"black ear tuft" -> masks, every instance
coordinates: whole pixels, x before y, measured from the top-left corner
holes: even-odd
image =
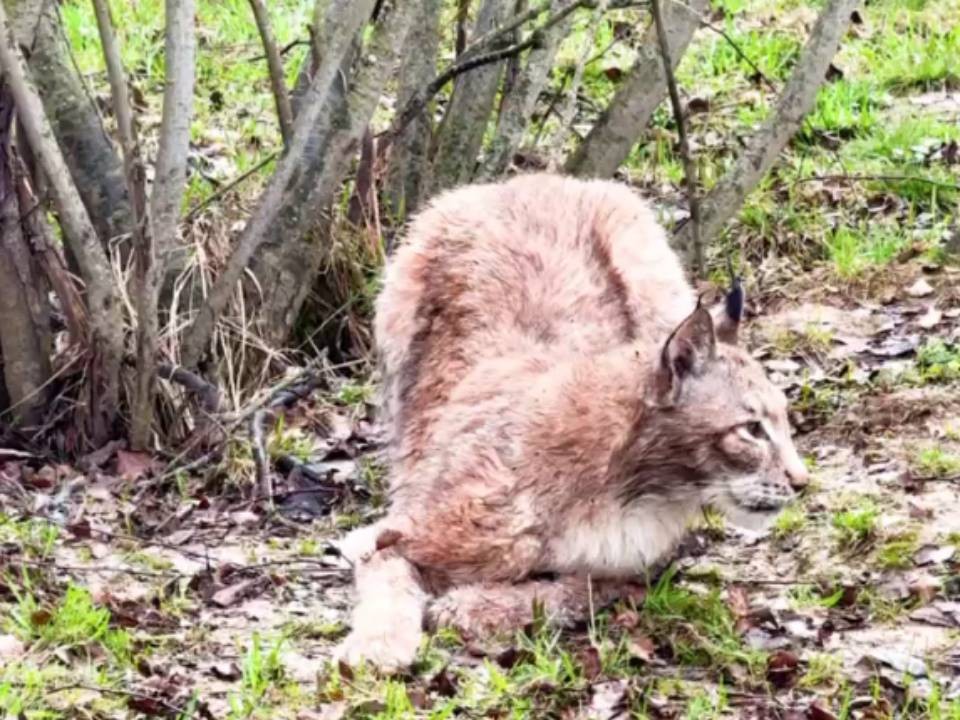
[[[738,323],[742,320],[745,301],[745,296],[742,284],[742,280],[739,276],[735,276],[732,280],[731,287],[726,296],[725,303],[726,316],[734,323]]]

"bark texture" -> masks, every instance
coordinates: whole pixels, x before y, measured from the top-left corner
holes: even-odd
[[[60,22],[57,3],[46,0],[2,0],[13,23],[14,33],[21,47],[27,49],[28,65],[42,99],[44,109],[59,143],[68,167],[95,229],[105,245],[112,239],[129,236],[133,226],[133,217],[124,179],[122,163],[72,62]]]
[[[803,119],[813,108],[818,90],[824,81],[829,66],[849,25],[852,12],[859,6],[859,0],[828,0],[816,22],[774,110],[758,130],[747,141],[746,146],[733,167],[703,199],[701,232],[702,242],[706,245],[740,209],[746,197],[769,171],[786,145],[799,129]],[[693,234],[688,222],[674,237],[677,247],[689,256],[693,249]]]
[[[410,23],[412,5],[386,1],[381,4],[378,23],[368,48],[364,49],[343,104],[337,100],[339,93],[332,90],[334,81],[342,82],[341,60],[352,44],[355,32],[331,33],[331,43],[299,110],[290,147],[267,186],[259,204],[184,341],[182,365],[195,366],[208,345],[216,321],[237,289],[237,284],[255,254],[254,274],[261,290],[258,330],[268,342],[281,343],[289,333],[326,249],[314,240],[310,229],[316,228],[321,211],[329,206],[347,172],[354,153],[378,101],[387,78],[392,71]],[[368,12],[357,15],[366,19],[375,2],[353,2],[351,9],[363,4]]]
[[[12,99],[5,90],[0,89],[0,355],[3,373],[0,384],[4,390],[5,402],[0,409],[12,408],[12,419],[30,424],[39,420],[45,400],[42,389],[50,374],[50,357],[49,316],[42,294],[43,285],[21,229],[20,218],[22,214],[14,186],[10,134],[13,105]]]
[[[285,145],[289,143],[292,134],[293,114],[285,81],[282,62],[272,29],[267,8],[262,0],[249,0],[261,39],[268,66],[271,87],[275,102],[282,139]]]
[[[112,430],[119,404],[119,378],[124,346],[123,337],[123,320],[119,295],[113,283],[111,267],[104,249],[70,175],[51,127],[9,25],[4,7],[0,3],[0,62],[29,144],[41,169],[50,183],[50,191],[66,238],[78,263],[86,289],[87,304],[90,312],[92,333],[91,346],[99,361],[93,365],[97,376],[92,383],[97,392],[95,402],[91,407],[91,432],[95,441],[103,441]]]
[[[515,82],[504,96],[495,136],[484,164],[484,176],[495,177],[505,171],[522,142],[540,94],[547,84],[559,44],[566,35],[572,21],[572,15],[568,15],[560,22],[543,31],[540,44],[530,50]],[[561,0],[551,0],[549,7],[550,13],[555,13],[567,4]]]
[[[647,126],[655,110],[667,96],[668,92],[655,25],[651,24],[644,36],[636,59],[626,79],[584,140],[566,163],[566,172],[585,177],[612,177],[620,165],[626,160],[637,141]],[[708,6],[707,0],[686,0],[686,5],[670,0],[663,5],[664,22],[670,49],[672,67],[676,68],[700,23],[700,18]]]
[[[432,193],[472,180],[487,126],[494,108],[494,102],[503,72],[504,62],[500,61],[484,65],[459,76],[454,85],[453,93],[437,134],[434,161],[431,173],[430,189]],[[507,0],[482,0],[473,31],[473,36],[479,38],[493,31],[505,23],[513,4]]]
[[[414,212],[420,202],[433,127],[433,114],[431,108],[415,117],[393,141],[386,187],[387,206],[386,210],[395,220],[402,220]],[[403,53],[403,62],[400,74],[397,107],[402,108],[407,104],[417,91],[425,87],[435,77],[439,37],[440,0],[414,0],[416,7],[412,24]]]

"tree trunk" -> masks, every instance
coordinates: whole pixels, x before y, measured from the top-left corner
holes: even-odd
[[[702,200],[701,240],[706,248],[721,229],[740,209],[747,196],[771,168],[786,145],[799,129],[805,115],[811,111],[830,64],[838,49],[841,39],[849,24],[852,12],[860,5],[859,0],[828,0],[815,25],[774,110],[759,129],[747,140],[746,145],[735,164],[718,183]],[[693,249],[693,234],[688,222],[674,237],[675,245],[690,257]]]
[[[349,169],[359,143],[367,128],[384,86],[397,61],[414,13],[412,4],[404,8],[391,9],[381,8],[374,37],[363,51],[361,63],[353,72],[352,83],[342,113],[338,113],[329,133],[321,139],[320,156],[326,160],[296,224],[292,222],[296,213],[284,212],[281,227],[257,254],[251,266],[262,290],[262,298],[258,314],[258,332],[270,345],[279,346],[286,342],[329,248],[330,239],[325,227],[317,228],[317,220],[328,212]]]
[[[647,126],[655,110],[668,95],[655,26],[651,24],[644,36],[637,58],[626,79],[584,140],[565,165],[567,172],[584,177],[612,177],[620,165],[626,160],[637,141]],[[708,6],[707,0],[688,0],[688,7],[673,1],[665,3],[663,12],[671,55],[672,66],[676,68],[700,23],[700,18]]]
[[[504,96],[496,134],[484,164],[484,176],[495,177],[505,171],[520,146],[540,94],[546,85],[560,43],[565,36],[573,19],[571,15],[544,32],[541,44],[531,50],[516,82]],[[568,3],[563,0],[551,0],[549,11],[553,13]]]
[[[332,87],[343,80],[340,61],[352,42],[356,32],[334,32],[331,47],[300,107],[290,148],[280,162],[258,206],[184,340],[182,364],[194,368],[210,342],[215,323],[237,290],[237,285],[249,262],[262,290],[260,328],[269,342],[282,343],[288,334],[315,275],[325,248],[311,239],[322,210],[328,207],[337,193],[404,40],[409,24],[412,6],[384,1],[369,49],[362,54],[360,67],[354,72],[352,85],[342,106]],[[356,1],[350,8],[365,5],[367,18],[375,3],[371,0]]]
[[[420,114],[396,137],[390,150],[389,170],[386,185],[387,213],[398,224],[414,212],[420,201],[430,142],[433,130],[433,105]],[[412,25],[403,54],[404,60],[400,74],[397,107],[402,109],[418,89],[425,87],[436,75],[436,64],[439,41],[439,28],[440,0],[416,0],[417,5]]]
[[[429,186],[432,193],[470,181],[474,175],[477,159],[492,112],[497,91],[505,64],[501,61],[484,65],[458,77],[454,85],[453,93],[437,134],[436,147]],[[513,4],[507,0],[483,0],[472,33],[475,38],[483,36],[492,31],[507,19]]]
[[[45,404],[43,388],[51,373],[49,358],[50,354],[49,315],[43,297],[43,283],[32,261],[31,254],[21,231],[20,218],[22,214],[14,187],[10,141],[13,101],[5,89],[0,89],[0,351],[3,373],[0,383],[4,388],[5,405],[13,410],[13,417],[19,422],[30,424],[38,421]]]
[[[123,173],[122,163],[72,62],[60,22],[57,3],[46,0],[2,0],[9,11],[17,41],[24,48],[28,48],[28,66],[42,98],[44,109],[59,143],[71,175],[94,227],[105,246],[111,239],[129,236],[134,225]]]
[[[15,103],[17,113],[40,168],[50,183],[50,191],[66,240],[70,245],[82,273],[93,332],[90,347],[97,360],[92,365],[94,372],[90,382],[96,399],[89,407],[91,433],[95,442],[103,442],[112,431],[120,400],[120,371],[124,348],[124,331],[121,300],[115,285],[110,262],[70,175],[37,91],[10,28],[4,6],[0,3],[0,66]]]

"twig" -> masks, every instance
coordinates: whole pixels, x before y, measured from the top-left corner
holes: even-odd
[[[487,52],[481,52],[511,34],[524,22],[535,17],[543,11],[542,7],[531,9],[494,31],[476,40],[454,62],[438,75],[422,90],[412,95],[407,103],[396,115],[390,127],[380,134],[390,140],[398,136],[444,86],[460,75],[481,66],[501,61],[519,54],[531,48],[539,42],[544,32],[562,21],[573,12],[582,7],[596,7],[600,0],[574,0],[570,4],[565,5],[536,28],[522,41]],[[629,7],[639,3],[626,0],[611,0],[607,4],[608,10]]]
[[[271,87],[274,97],[282,139],[285,146],[289,145],[293,130],[293,114],[291,104],[284,77],[283,66],[273,33],[268,13],[263,0],[249,0],[264,49],[267,61]]]
[[[793,184],[801,184],[818,181],[847,182],[918,182],[950,190],[960,190],[960,184],[946,182],[922,176],[871,174],[825,174],[810,176],[793,180]]]
[[[691,155],[686,130],[686,124],[674,74],[666,28],[664,23],[660,0],[651,0],[652,10],[662,57],[664,74],[673,111],[678,130],[680,152],[682,157],[692,226],[692,246],[695,266],[698,275],[702,277],[704,272],[704,263],[702,242],[700,209],[697,186],[696,171]]]
[[[158,377],[181,385],[197,395],[200,399],[202,408],[209,414],[214,414],[220,411],[221,402],[220,393],[218,387],[192,372],[171,364],[158,364],[157,369]]]
[[[236,178],[220,188],[210,195],[197,203],[193,208],[186,213],[183,222],[188,222],[192,220],[205,208],[233,190],[247,179],[261,170],[278,157],[279,152],[273,152],[264,158],[254,166],[246,171]]]

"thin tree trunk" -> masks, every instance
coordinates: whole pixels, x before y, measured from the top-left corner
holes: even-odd
[[[93,334],[91,346],[99,356],[100,364],[94,368],[102,374],[94,380],[94,386],[99,391],[95,404],[91,406],[92,432],[95,441],[101,441],[108,436],[119,405],[119,379],[124,346],[122,309],[109,261],[80,196],[71,178],[36,89],[29,77],[26,66],[12,33],[4,7],[0,3],[0,61],[28,141],[42,170],[50,182],[50,189],[66,239],[74,253],[84,280]]]
[[[133,217],[124,179],[122,163],[111,141],[72,61],[58,13],[58,3],[50,0],[0,0],[6,6],[20,47],[29,49],[28,66],[42,100],[45,111],[61,149],[68,168],[95,229],[105,246],[112,240],[129,237],[133,227]]]
[[[325,51],[325,57],[300,104],[289,149],[277,163],[277,168],[260,198],[260,202],[239,238],[234,250],[184,338],[182,364],[186,368],[195,368],[213,336],[214,324],[226,307],[237,288],[237,284],[257,250],[266,243],[277,246],[287,242],[299,242],[305,228],[318,221],[317,208],[309,203],[329,174],[332,159],[325,150],[336,128],[347,126],[351,114],[340,109],[337,98],[342,92],[342,62],[363,22],[370,17],[376,0],[341,0],[343,11],[325,25],[330,39]],[[392,53],[390,47],[381,58],[368,56],[384,74],[391,69],[385,59]],[[388,11],[387,16],[391,20],[396,13]],[[404,13],[399,13],[396,20],[402,19]]]
[[[271,87],[275,102],[281,134],[285,146],[289,144],[293,123],[293,114],[286,85],[282,61],[278,50],[270,21],[268,12],[263,0],[249,0],[261,39],[268,66]]]
[[[451,99],[437,133],[434,161],[431,171],[430,189],[432,193],[469,181],[473,178],[478,156],[493,109],[497,91],[503,72],[503,61],[482,66],[462,75],[456,80]],[[474,37],[484,36],[503,24],[509,15],[512,3],[507,0],[483,0],[473,30]]]
[[[386,184],[387,211],[395,221],[401,221],[412,213],[420,203],[424,175],[428,161],[429,142],[433,132],[433,114],[432,107],[421,113],[394,139],[390,152],[389,168]],[[397,107],[402,109],[416,92],[426,86],[437,74],[436,64],[439,42],[439,18],[441,6],[440,0],[416,0],[416,12],[403,54],[404,59],[400,74]]]
[[[572,16],[567,16],[563,21],[544,31],[541,44],[531,49],[515,85],[505,94],[495,136],[484,164],[484,176],[494,177],[504,172],[521,144],[541,92],[546,87],[559,44],[566,35],[572,21]],[[552,14],[568,3],[563,0],[551,0],[549,8]]]
[[[813,108],[818,91],[850,21],[852,12],[860,5],[859,0],[828,0],[815,25],[783,91],[774,110],[762,125],[746,142],[746,146],[735,164],[718,183],[702,200],[701,240],[706,247],[726,223],[739,211],[746,197],[773,166],[781,152],[800,127],[804,117]],[[676,246],[689,255],[693,249],[693,233],[688,223],[675,234],[674,239]]]
[[[136,449],[147,449],[153,417],[159,340],[158,311],[160,286],[168,260],[178,243],[177,232],[184,191],[193,106],[196,52],[194,0],[165,0],[165,77],[162,119],[154,185],[151,193],[149,217],[139,218],[135,262],[137,321],[137,346],[136,381],[131,414],[131,445]],[[129,160],[131,185],[136,182],[135,164],[137,160],[135,155]]]
[[[637,58],[626,79],[584,140],[566,163],[566,172],[584,177],[612,177],[618,168],[627,158],[648,124],[654,112],[667,96],[667,88],[655,26],[651,24],[644,36]],[[701,16],[708,6],[707,0],[687,0],[687,5],[671,0],[664,3],[663,12],[673,68],[677,67],[699,24]]]
[[[46,400],[42,390],[51,373],[49,358],[50,352],[49,313],[43,297],[43,283],[37,272],[21,230],[20,218],[22,214],[14,186],[10,137],[13,101],[6,89],[0,89],[0,355],[2,359],[3,373],[0,384],[5,390],[6,400],[19,421],[30,424],[38,420]]]
[[[381,94],[399,59],[414,13],[414,3],[384,2],[380,9],[374,34],[360,55],[360,60],[352,75],[351,87],[342,110],[336,109],[334,125],[322,142],[320,155],[326,159],[322,171],[317,178],[296,223],[291,222],[298,216],[287,209],[280,227],[255,255],[251,268],[262,291],[258,312],[258,334],[274,347],[286,342],[329,250],[330,237],[326,230],[326,218],[349,171],[360,142],[368,127]],[[322,215],[324,220],[319,227],[317,221]]]

